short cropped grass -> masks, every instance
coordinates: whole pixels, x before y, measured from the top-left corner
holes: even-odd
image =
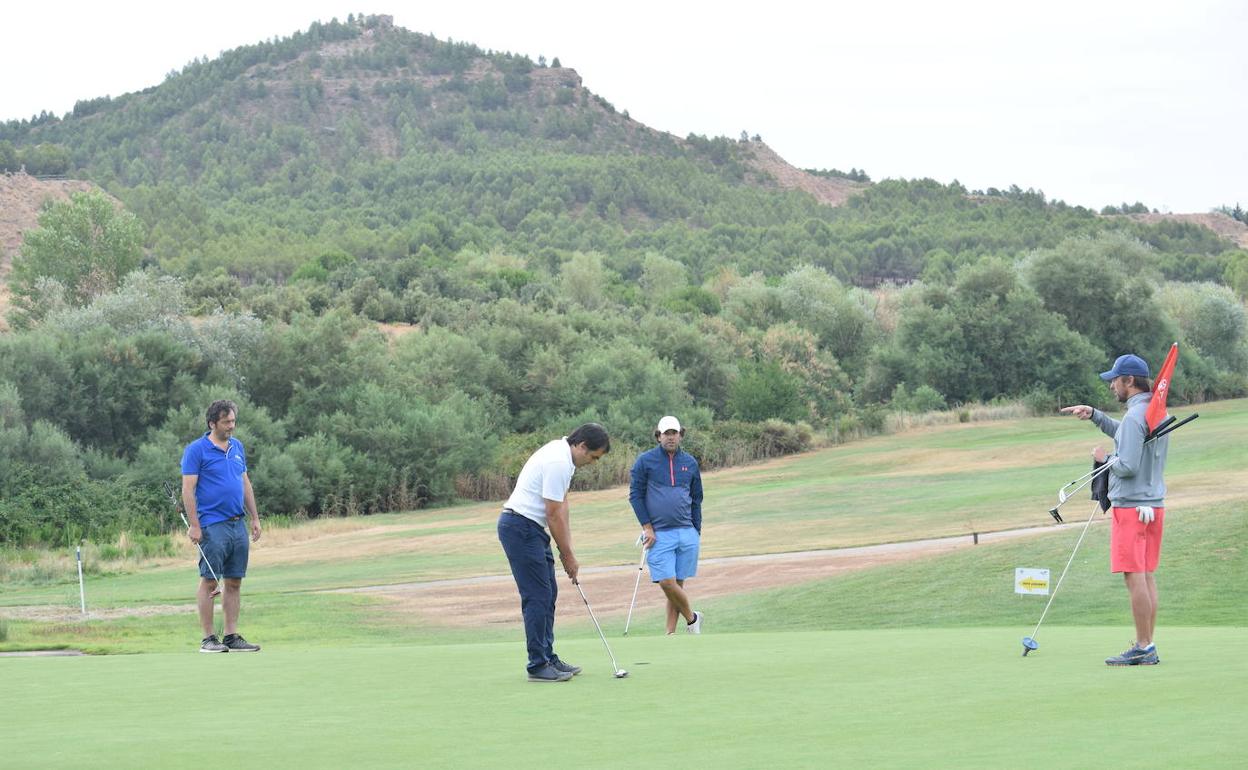
[[[614,653],[631,676],[618,681],[597,637],[561,644],[562,655],[586,667],[570,684],[527,684],[516,643],[334,648],[281,648],[251,656],[175,654],[81,658],[0,660],[6,696],[0,702],[6,757],[44,768],[197,767],[326,768],[330,767],[421,768],[850,767],[1195,767],[1238,768],[1247,752],[1248,670],[1241,629],[1171,628],[1157,668],[1109,669],[1099,660],[1123,646],[1119,629],[1057,628],[1025,659],[1015,628],[763,633],[612,639]]]

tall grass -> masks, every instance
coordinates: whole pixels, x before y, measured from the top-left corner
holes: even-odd
[[[178,555],[180,534],[138,535],[122,531],[115,541],[97,544],[88,542],[82,546],[83,572],[88,575],[104,575],[131,571],[149,563]],[[49,585],[75,581],[77,577],[77,556],[74,549],[18,548],[0,545],[0,584]]]
[[[998,421],[1018,419],[1034,416],[1034,409],[1022,402],[1002,402],[1004,403],[970,404],[951,409],[932,411],[921,413],[899,412],[889,413],[885,420],[883,432],[887,434],[899,433],[919,428],[964,423]]]

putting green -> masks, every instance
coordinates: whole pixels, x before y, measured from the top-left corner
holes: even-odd
[[[167,654],[49,659],[0,659],[5,762],[42,767],[420,767],[636,767],[651,764],[696,767],[1240,767],[1248,749],[1248,666],[1241,628],[1169,628],[1159,644],[1162,666],[1112,670],[1100,661],[1125,645],[1122,628],[1042,628],[1039,651],[1023,659],[1019,629],[872,630],[610,638],[616,657],[631,676],[617,681],[599,639],[581,637],[560,645],[562,655],[585,666],[585,673],[566,684],[529,684],[522,674],[523,643],[333,648],[273,648],[256,655]]]

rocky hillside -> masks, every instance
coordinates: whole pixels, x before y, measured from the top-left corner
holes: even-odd
[[[1151,224],[1164,221],[1173,221],[1193,223],[1210,229],[1229,242],[1242,248],[1248,249],[1248,225],[1220,212],[1177,214],[1156,214],[1152,213],[1127,215],[1131,220]]]
[[[860,192],[869,187],[868,183],[857,182],[847,179],[816,176],[795,167],[790,164],[771,148],[761,141],[750,141],[746,146],[749,165],[774,181],[776,185],[782,188],[799,190],[808,193],[824,204],[831,206],[840,206],[851,196]]]

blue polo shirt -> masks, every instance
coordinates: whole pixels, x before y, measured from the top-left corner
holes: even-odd
[[[196,507],[201,528],[234,517],[241,516],[244,512],[243,476],[247,471],[245,452],[242,443],[232,437],[228,441],[228,447],[224,452],[210,440],[208,431],[203,436],[187,446],[182,457],[181,474],[198,476],[195,492]]]

